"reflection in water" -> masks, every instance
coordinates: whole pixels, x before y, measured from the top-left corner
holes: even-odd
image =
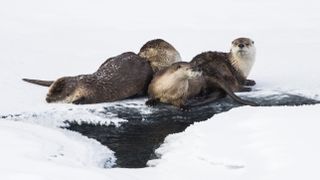
[[[95,125],[83,123],[80,126],[78,123],[70,122],[68,129],[79,132],[84,135],[97,140],[114,151],[117,158],[117,167],[136,168],[145,167],[148,160],[155,158],[154,150],[157,149],[164,140],[167,135],[184,131],[192,123],[206,120],[215,114],[227,111],[240,105],[228,98],[225,98],[206,106],[194,108],[189,112],[183,112],[171,106],[159,106],[151,113],[144,113],[134,107],[127,107],[119,105],[105,108],[106,119],[110,113],[115,114],[120,118],[128,120],[128,122],[125,122],[119,127],[111,125],[107,126],[103,125]],[[246,98],[257,102],[263,106],[297,105],[316,104],[320,102],[318,101],[296,95],[286,94],[282,94],[258,98]]]

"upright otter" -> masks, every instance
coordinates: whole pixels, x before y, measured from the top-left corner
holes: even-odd
[[[153,72],[151,67],[145,59],[132,52],[127,52],[112,58],[107,59],[100,67],[97,71],[92,74],[74,76],[72,77],[62,77],[55,81],[45,81],[25,79],[25,81],[46,86],[50,85],[49,91],[47,95],[46,101],[50,103],[53,102],[57,102],[61,101],[66,103],[83,104],[87,104],[104,102],[108,102],[125,99],[137,95],[144,94],[152,78]]]
[[[247,78],[255,61],[256,49],[254,45],[254,41],[248,38],[237,38],[232,42],[232,46],[230,52],[226,54],[228,56],[226,60],[228,60],[232,65],[235,69],[238,74],[238,77],[237,77],[241,84],[250,86],[255,85],[255,81],[251,80],[247,80]]]
[[[254,80],[248,80],[247,78],[255,61],[255,57],[256,51],[254,44],[254,43],[255,42],[248,38],[237,38],[239,39],[235,39],[232,43],[231,49],[229,53],[219,52],[213,52],[209,51],[196,56],[191,62],[191,63],[196,64],[199,66],[207,60],[212,61],[218,59],[224,60],[230,63],[232,66],[230,69],[238,81],[240,85],[248,86],[252,86],[256,84]],[[238,89],[234,89],[234,91],[238,91],[243,89],[240,86]],[[202,59],[204,60],[199,60]]]
[[[253,43],[253,41],[247,38],[238,38],[232,42],[232,47],[230,53],[214,52],[208,52],[202,53],[193,58],[191,62],[192,66],[199,68],[202,71],[206,81],[207,89],[206,91],[211,94],[209,98],[202,102],[201,103],[211,102],[219,98],[223,97],[227,94],[233,98],[234,92],[246,90],[247,91],[251,89],[243,86],[249,85],[253,85],[256,83],[252,80],[248,80],[246,79],[249,73],[254,62],[255,56],[255,49]],[[246,101],[242,104],[256,105],[254,102]]]
[[[147,43],[143,45],[138,54],[140,56],[147,59],[149,61],[152,68],[154,72],[156,72],[161,70],[167,67],[176,62],[177,62],[181,61],[181,57],[178,51],[169,43],[161,39],[157,39],[149,41]]]

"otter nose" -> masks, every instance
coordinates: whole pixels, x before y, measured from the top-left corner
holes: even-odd
[[[238,46],[239,48],[243,48],[244,46],[244,44],[239,44]]]
[[[53,101],[48,97],[46,97],[46,101],[49,103]]]

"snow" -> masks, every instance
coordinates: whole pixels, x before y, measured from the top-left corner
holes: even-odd
[[[161,155],[161,159],[149,161],[151,167],[142,169],[98,169],[103,165],[101,161],[109,151],[86,139],[76,133],[68,132],[62,130],[52,129],[37,125],[26,124],[21,122],[0,121],[1,155],[2,163],[0,163],[0,179],[49,179],[66,179],[70,178],[85,179],[89,178],[96,179],[123,179],[127,178],[140,179],[212,179],[212,177],[219,179],[300,179],[304,178],[311,179],[318,179],[316,174],[320,158],[318,154],[320,147],[318,140],[319,133],[318,128],[319,105],[314,106],[296,107],[265,107],[261,108],[243,107],[231,110],[230,112],[217,115],[207,121],[195,124],[188,128],[185,132],[168,136],[165,142],[156,152]]]
[[[188,172],[188,169],[192,170],[196,167],[202,167],[200,172],[193,179],[206,179],[209,177],[214,177],[218,179],[259,179],[263,180],[272,179],[316,179],[320,178],[316,174],[320,157],[318,153],[320,149],[320,145],[318,142],[319,133],[318,129],[319,105],[314,106],[296,107],[277,107],[259,108],[258,112],[256,108],[248,107],[244,107],[231,110],[230,112],[217,115],[207,121],[191,125],[185,132],[168,136],[165,143],[155,152],[162,155],[160,160],[149,161],[149,164],[158,168],[171,167],[178,167]]]
[[[97,142],[80,135],[80,134],[64,130],[48,128],[33,124],[29,124],[4,120],[0,120],[0,137],[1,151],[0,156],[1,160],[0,167],[0,179],[35,179],[33,178],[40,179],[42,173],[43,178],[48,173],[57,173],[56,170],[64,171],[76,168],[85,168],[110,167],[110,165],[114,165],[115,159],[112,151]],[[56,177],[68,175],[63,173],[61,174]]]
[[[36,112],[24,112],[20,114],[11,114],[5,117],[5,119],[16,121],[22,121],[24,122],[40,124],[47,127],[64,127],[68,126],[68,122],[75,122],[81,124],[84,122],[93,124],[104,125],[108,125],[112,124],[119,127],[121,122],[126,122],[127,120],[116,117],[116,115],[111,112],[105,112],[104,108],[121,104],[121,105],[125,107],[129,107],[132,105],[128,104],[128,100],[125,101],[105,104],[99,104],[89,105],[77,106],[70,104],[53,104],[46,107],[39,108]],[[136,107],[143,106],[144,105],[142,100],[136,100]],[[144,113],[148,113],[147,109],[141,109]]]
[[[24,121],[15,122],[15,116],[0,121],[0,179],[40,179],[162,179],[320,179],[316,168],[319,161],[318,120],[320,106],[280,107],[243,107],[215,116],[207,121],[195,124],[182,133],[168,136],[165,143],[157,151],[162,158],[148,162],[151,167],[142,169],[103,169],[102,166],[112,166],[115,158],[111,151],[94,140],[69,131],[56,128],[64,125],[64,120],[72,118],[79,122],[87,122],[101,124],[119,123],[126,120],[115,118],[106,119],[100,110],[115,103],[79,106],[62,104],[47,104],[44,99],[47,89],[22,82],[21,78],[55,79],[62,76],[92,73],[109,57],[128,51],[137,52],[146,41],[156,38],[162,38],[173,44],[180,52],[183,59],[188,61],[198,53],[209,50],[229,51],[230,41],[243,35],[252,38],[257,48],[257,60],[249,77],[257,81],[256,91],[244,95],[259,97],[272,94],[293,93],[313,98],[320,99],[319,67],[320,27],[320,3],[315,0],[280,0],[258,1],[249,0],[237,1],[233,0],[219,1],[206,0],[192,1],[175,1],[163,0],[158,2],[121,0],[117,1],[85,0],[54,1],[34,0],[0,1],[0,100],[0,116],[11,114],[24,116]],[[143,108],[144,99],[118,102],[127,105],[133,103]],[[101,164],[107,159],[107,164]]]

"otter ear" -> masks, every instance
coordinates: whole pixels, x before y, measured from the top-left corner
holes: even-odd
[[[62,92],[66,84],[66,80],[64,79],[59,79],[57,80],[53,83],[51,89],[50,87],[50,91],[52,94],[56,94]]]

